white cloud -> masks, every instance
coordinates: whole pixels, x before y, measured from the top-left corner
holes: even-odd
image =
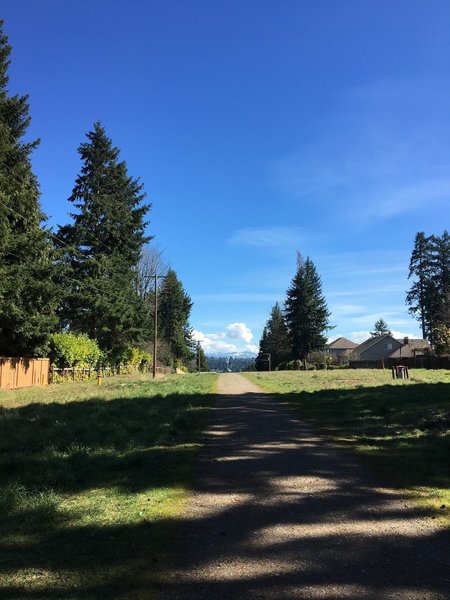
[[[230,338],[239,340],[243,342],[247,343],[251,342],[253,338],[253,334],[251,330],[247,326],[245,323],[241,323],[237,322],[238,323],[232,323],[228,325],[226,329],[227,331],[227,336]]]
[[[206,334],[200,331],[194,329],[192,332],[192,336],[194,340],[200,342],[203,349],[206,354],[232,354],[238,351],[237,345],[222,341],[225,337],[225,333],[216,333]]]
[[[253,338],[253,334],[249,327],[244,323],[230,323],[224,332],[205,333],[199,330],[193,329],[192,336],[194,340],[200,342],[203,349],[206,354],[221,354],[225,355],[238,353],[243,350],[242,346],[238,347],[235,343],[230,343],[226,338],[246,343],[245,350],[248,352],[257,353],[258,347],[250,344]]]
[[[246,350],[255,354],[258,354],[259,350],[259,347],[256,345],[252,345],[248,344],[247,346],[246,344]]]

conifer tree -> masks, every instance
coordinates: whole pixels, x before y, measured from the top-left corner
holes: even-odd
[[[410,262],[409,277],[416,278],[406,296],[406,302],[409,306],[409,312],[414,315],[421,323],[423,337],[429,339],[433,344],[433,332],[437,324],[445,322],[449,311],[450,293],[450,236],[446,230],[441,236],[434,235],[427,237],[422,231],[416,234]]]
[[[168,345],[174,366],[184,363],[193,357],[194,343],[192,339],[191,329],[189,325],[189,318],[192,307],[192,302],[190,298],[186,293],[174,270],[170,268],[160,288],[159,303],[158,336]]]
[[[381,318],[375,322],[374,329],[375,330],[370,333],[372,337],[377,337],[382,336],[387,334],[392,335],[392,333],[388,326],[388,324]]]
[[[145,196],[142,184],[128,175],[126,163],[118,160],[119,151],[107,136],[102,125],[98,121],[87,135],[87,141],[81,144],[78,150],[83,164],[69,200],[78,211],[71,214],[73,222],[60,228],[59,235],[70,248],[64,247],[67,261],[74,283],[62,309],[62,324],[74,331],[86,333],[92,338],[97,339],[101,348],[112,354],[124,345],[138,342],[148,332],[149,316],[144,314],[142,302],[139,298],[136,280],[137,269],[143,246],[150,238],[145,236],[145,217],[151,206],[143,203]]]
[[[42,225],[46,218],[40,207],[38,181],[31,168],[30,155],[40,141],[26,142],[22,141],[30,123],[28,96],[10,95],[7,88],[11,49],[3,29],[3,21],[0,21],[0,355],[13,356],[45,356],[49,347],[49,336],[57,327],[56,309],[58,302],[58,292],[55,282],[56,271],[54,250],[48,233]]]
[[[304,261],[299,254],[297,271],[287,292],[284,314],[289,333],[291,349],[291,358],[305,360],[309,352],[323,349],[326,343],[325,332],[332,328],[329,324],[329,318],[330,314],[324,297],[322,293],[321,281],[314,264],[308,256]]]
[[[408,278],[414,277],[416,278],[406,296],[406,302],[409,306],[408,312],[414,316],[421,322],[422,335],[423,339],[431,339],[432,334],[433,312],[433,306],[436,302],[434,288],[432,284],[431,270],[432,248],[432,242],[430,237],[426,237],[424,232],[418,232],[415,237],[413,250],[411,255]]]
[[[279,365],[287,360],[290,353],[288,329],[278,301],[272,309],[270,316],[264,328],[260,344],[260,354],[264,354],[269,353],[271,357],[271,368],[276,369]]]

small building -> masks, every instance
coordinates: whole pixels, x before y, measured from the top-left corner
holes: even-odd
[[[375,336],[370,338],[359,345],[352,351],[350,357],[351,361],[373,361],[385,358],[400,348],[404,344],[389,334],[383,334],[385,335]]]
[[[340,337],[330,343],[326,345],[326,354],[337,356],[345,356],[351,353],[352,350],[357,347],[356,343],[343,337]]]
[[[389,358],[393,358],[397,359],[404,358],[418,358],[422,357],[427,356],[431,348],[428,340],[420,339],[410,339],[405,337],[401,346],[389,355]]]

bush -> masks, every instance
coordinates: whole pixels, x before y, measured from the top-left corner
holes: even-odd
[[[60,368],[69,367],[93,367],[102,359],[103,355],[96,341],[90,338],[85,334],[77,334],[67,332],[52,334],[50,344],[51,348],[50,353],[50,358],[53,364]]]
[[[137,347],[124,345],[116,349],[112,352],[111,359],[112,364],[117,365],[134,368],[144,368],[152,362],[152,358],[149,353]]]

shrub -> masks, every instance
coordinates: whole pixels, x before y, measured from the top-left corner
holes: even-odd
[[[68,367],[94,367],[102,358],[102,353],[96,341],[90,338],[85,334],[77,334],[66,332],[53,334],[51,337],[51,345],[50,356],[52,363],[61,368]]]

